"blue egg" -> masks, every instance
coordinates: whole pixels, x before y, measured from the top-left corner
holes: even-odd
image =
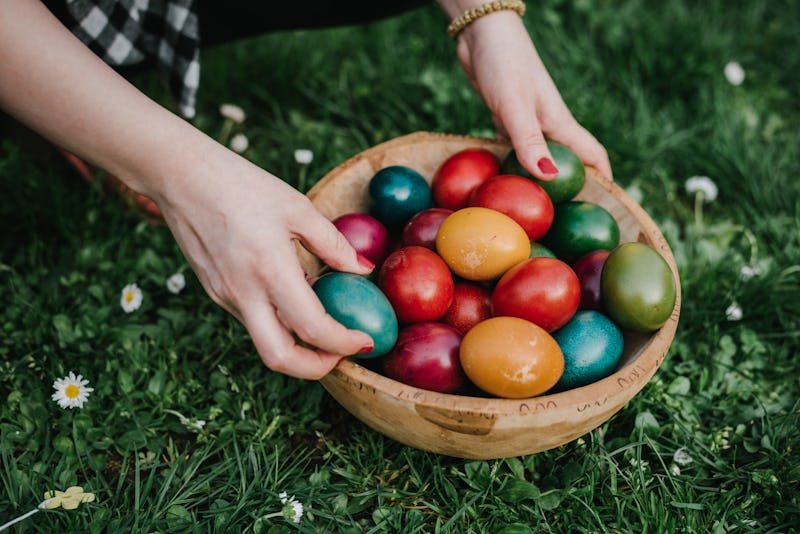
[[[329,272],[320,277],[313,285],[313,289],[327,312],[336,320],[348,328],[362,331],[371,336],[374,342],[373,351],[353,355],[359,358],[372,358],[385,355],[394,347],[398,336],[398,321],[391,303],[377,285],[365,277],[350,273],[340,272]]]
[[[405,166],[395,165],[382,168],[371,179],[369,185],[369,194],[372,201],[370,212],[377,219],[391,229],[401,228],[413,215],[432,206],[432,195],[430,186],[423,176],[413,169]]]
[[[624,347],[623,335],[615,323],[601,312],[590,310],[578,310],[568,323],[552,334],[563,352],[565,363],[564,373],[553,390],[560,391],[588,385],[613,373],[619,363]]]

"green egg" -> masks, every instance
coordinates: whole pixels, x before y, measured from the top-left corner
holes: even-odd
[[[548,141],[548,147],[558,170],[558,175],[554,180],[545,181],[534,178],[527,170],[523,168],[517,159],[514,149],[505,157],[501,165],[501,172],[508,174],[514,174],[530,178],[546,191],[554,204],[565,202],[574,198],[582,189],[585,183],[585,168],[581,160],[568,148],[556,142]]]
[[[371,336],[375,345],[371,352],[353,355],[359,358],[372,358],[385,355],[395,346],[398,334],[398,323],[396,315],[388,299],[375,283],[365,277],[350,273],[340,272],[329,272],[320,277],[313,285],[313,289],[328,313],[336,320],[348,328],[362,331]]]
[[[677,283],[669,264],[658,252],[647,244],[636,242],[629,242],[620,245],[611,251],[604,264],[601,275],[600,288],[603,305],[609,316],[623,329],[647,333],[658,329],[665,324],[671,315],[677,299]]]
[[[571,264],[586,253],[600,249],[611,250],[619,244],[620,236],[620,230],[618,224],[609,211],[597,204],[586,201],[573,200],[555,206],[553,223],[547,233],[539,241],[549,248],[560,259]]]

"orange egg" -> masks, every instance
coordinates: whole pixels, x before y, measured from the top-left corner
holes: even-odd
[[[463,337],[459,352],[462,368],[469,379],[480,389],[494,396],[505,398],[527,398],[546,392],[554,386],[562,376],[565,364],[563,354],[557,342],[547,331],[525,319],[501,316],[488,319],[477,324]]]
[[[524,229],[509,216],[493,209],[481,207],[470,207],[457,210],[446,218],[441,224],[436,236],[436,250],[454,273],[463,278],[475,281],[486,281],[496,279],[512,266],[527,258],[530,252],[530,241]]]

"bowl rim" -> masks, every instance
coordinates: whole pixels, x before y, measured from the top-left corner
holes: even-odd
[[[670,316],[663,326],[654,332],[645,334],[625,333],[629,337],[648,340],[618,369],[607,377],[583,386],[564,391],[525,398],[480,397],[453,393],[444,393],[418,388],[392,379],[359,364],[357,358],[345,358],[327,375],[320,380],[323,386],[332,381],[344,380],[363,385],[385,396],[413,402],[416,406],[434,409],[450,408],[463,413],[477,413],[501,416],[533,412],[535,406],[556,406],[563,408],[599,406],[618,396],[631,397],[644,387],[664,360],[678,326],[681,304],[681,284],[677,265],[666,239],[648,213],[611,179],[602,175],[594,168],[586,167],[586,180],[591,180],[611,194],[631,212],[644,232],[669,265],[676,282],[676,301]],[[306,194],[312,201],[328,187],[341,174],[364,159],[371,159],[380,153],[412,143],[449,141],[487,147],[499,152],[511,150],[511,145],[504,141],[468,135],[420,131],[395,138],[367,149],[346,160],[320,179]],[[598,389],[612,392],[598,400]]]

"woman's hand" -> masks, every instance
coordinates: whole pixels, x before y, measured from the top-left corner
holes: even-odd
[[[475,20],[460,32],[457,38],[457,55],[471,83],[490,109],[499,135],[510,139],[520,163],[536,177],[544,180],[553,179],[556,175],[546,141],[550,139],[568,147],[587,165],[595,168],[609,179],[613,177],[606,149],[590,133],[577,122],[565,104],[539,56],[519,14],[510,10],[492,12]],[[442,0],[441,4],[446,13],[452,17],[460,15],[464,10],[479,4],[471,0],[464,2]]]

